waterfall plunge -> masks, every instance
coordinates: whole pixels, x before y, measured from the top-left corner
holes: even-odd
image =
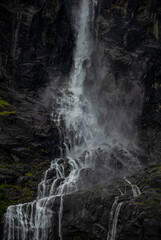
[[[68,144],[70,147],[70,151],[67,151],[67,157],[77,157],[87,149],[91,149],[96,146],[99,142],[104,140],[104,133],[102,128],[98,124],[97,118],[96,118],[93,107],[89,101],[84,94],[84,83],[86,75],[86,64],[91,65],[92,41],[92,36],[91,36],[89,23],[93,24],[94,18],[94,12],[96,1],[82,1],[81,6],[80,16],[78,22],[78,29],[77,42],[75,51],[74,62],[70,76],[69,85],[67,95],[65,89],[62,90],[63,96],[59,101],[60,108],[58,109],[59,115],[63,116],[65,122],[66,128],[66,136],[68,139]],[[92,19],[90,19],[90,14],[91,16]]]

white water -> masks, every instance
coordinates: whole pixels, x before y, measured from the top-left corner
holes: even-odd
[[[124,202],[120,202],[118,205],[119,196],[115,197],[115,199],[110,212],[109,224],[108,231],[107,240],[115,240],[117,231],[117,223],[121,207],[123,203]],[[124,177],[125,181],[130,185],[132,189],[132,193],[134,198],[139,197],[141,194],[141,192],[138,186],[137,185],[133,185],[130,181],[125,178],[127,177]],[[123,192],[119,189],[119,191],[122,197],[123,196],[124,196]],[[126,195],[126,192],[125,193]]]
[[[62,231],[61,226],[63,211],[63,196],[62,194],[60,203],[59,216],[59,234],[60,240],[64,239],[62,237]]]
[[[107,240],[115,240],[117,231],[117,224],[120,211],[121,207],[123,203],[123,202],[118,203],[119,197],[116,197],[112,206],[110,214],[109,226],[108,237],[107,235]]]
[[[109,229],[107,237],[107,240],[110,240],[111,236],[113,222],[114,216],[114,210],[116,210],[117,204],[119,197],[117,197],[119,196],[115,197],[115,199],[110,212],[109,224],[109,228],[107,229]]]
[[[38,186],[38,196],[36,200],[32,202],[9,207],[6,214],[5,219],[4,240],[47,240],[49,236],[52,232],[52,228],[51,224],[53,216],[54,202],[56,197],[60,197],[58,233],[60,240],[63,240],[62,230],[63,208],[63,196],[84,188],[94,184],[98,184],[96,175],[91,175],[91,182],[85,177],[86,172],[96,170],[99,179],[106,169],[110,175],[113,170],[101,162],[109,158],[109,152],[113,154],[114,159],[121,162],[121,164],[128,163],[129,159],[133,159],[133,164],[136,164],[136,158],[126,149],[119,151],[113,151],[112,146],[114,145],[113,140],[107,138],[104,129],[98,122],[97,115],[94,107],[88,98],[84,95],[84,83],[86,76],[86,68],[91,67],[91,58],[93,43],[90,29],[94,29],[94,23],[95,9],[97,2],[96,0],[82,0],[77,21],[77,25],[78,31],[73,65],[69,80],[69,86],[65,89],[60,89],[61,97],[56,100],[58,106],[56,115],[51,114],[61,134],[61,130],[62,118],[65,125],[63,146],[66,146],[66,159],[58,158],[53,160],[49,169],[45,172],[42,180]],[[116,207],[116,203],[112,206],[117,208],[114,214],[114,208],[112,214],[114,215],[111,235],[109,240],[115,240],[117,221],[122,202]],[[61,158],[63,154],[62,146],[60,146]],[[120,153],[123,158],[120,160]],[[101,174],[98,173],[100,168]],[[97,157],[101,154],[101,158]],[[103,150],[106,150],[105,155]]]
[[[59,113],[65,121],[66,129],[66,135],[68,139],[68,143],[71,148],[68,152],[68,156],[73,157],[78,157],[86,149],[90,149],[95,148],[99,141],[105,141],[104,131],[98,124],[93,107],[89,101],[84,94],[84,84],[86,73],[85,62],[89,67],[91,63],[92,44],[92,40],[89,23],[93,24],[94,18],[94,11],[96,4],[96,0],[91,1],[85,1],[83,0],[81,9],[79,22],[78,24],[79,30],[77,38],[77,42],[75,52],[74,62],[70,76],[70,80],[68,89],[67,94],[65,89],[62,90],[63,97],[60,98],[59,101],[60,108],[58,109]],[[91,20],[89,17],[91,9],[92,11],[92,22],[89,21]],[[92,9],[89,8],[92,7]]]
[[[58,128],[60,127],[60,117],[63,117],[66,125],[66,133],[71,150],[69,150],[66,144],[66,150],[68,157],[65,162],[61,159],[55,159],[51,162],[51,166],[44,174],[44,176],[41,182],[38,186],[38,199],[32,202],[8,207],[5,217],[4,240],[27,240],[31,239],[36,240],[47,240],[51,230],[52,208],[54,204],[55,197],[61,196],[59,212],[59,227],[58,231],[60,240],[64,239],[63,238],[61,230],[61,222],[63,214],[63,195],[71,193],[78,190],[78,186],[82,183],[77,184],[79,178],[79,174],[82,169],[87,168],[90,152],[86,152],[84,160],[72,158],[83,152],[85,148],[94,146],[94,139],[97,137],[102,137],[98,128],[97,121],[92,111],[92,107],[87,100],[88,99],[83,98],[83,84],[85,77],[85,71],[83,67],[84,61],[90,61],[90,53],[91,55],[90,43],[89,18],[90,6],[93,6],[92,13],[94,14],[94,8],[96,4],[95,0],[91,5],[90,1],[82,0],[80,9],[80,15],[78,21],[78,32],[73,69],[71,73],[68,91],[68,95],[63,91],[63,96],[60,100],[56,121]],[[65,172],[64,165],[67,164],[70,172]],[[50,173],[55,170],[54,176],[49,177]],[[94,15],[92,17],[94,20]]]
[[[130,181],[125,178],[127,177],[124,177],[125,181],[130,185],[132,189],[133,197],[135,198],[141,195],[141,192],[138,186],[137,185],[133,185]]]

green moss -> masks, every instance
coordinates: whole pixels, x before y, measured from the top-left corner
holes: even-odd
[[[146,203],[142,202],[136,202],[134,203],[144,205]]]
[[[24,175],[26,176],[33,176],[33,174],[29,172]]]
[[[27,202],[30,198],[31,199],[34,192],[35,191],[30,190],[30,188],[29,187],[25,187],[23,188],[19,185],[11,185],[7,184],[4,184],[0,185],[0,193],[4,194],[4,192],[7,199],[12,198],[15,200],[9,201],[9,204],[7,204],[7,206],[10,205],[10,203],[14,204],[18,204],[23,202]],[[5,199],[4,197],[3,201]],[[1,201],[1,197],[0,199]]]
[[[12,107],[14,107],[12,105],[5,100],[3,100],[0,96],[0,116],[3,116],[11,114],[16,114],[17,112],[16,111],[12,111],[11,108]]]
[[[49,15],[45,14],[47,15],[43,15],[42,17],[48,19],[52,19],[53,17]]]
[[[2,164],[0,164],[0,168],[6,168],[4,169],[8,168]]]
[[[14,111],[2,111],[4,112],[0,112],[0,116],[3,116],[11,114],[16,114],[18,112]]]
[[[29,200],[29,198],[30,200],[32,196],[34,192],[35,191],[30,190],[26,187],[22,189],[23,193],[23,202],[25,202]],[[22,202],[22,199],[19,201]]]
[[[11,104],[9,104],[9,103],[5,101],[0,98],[0,107],[4,109],[5,109],[6,106],[11,106]]]

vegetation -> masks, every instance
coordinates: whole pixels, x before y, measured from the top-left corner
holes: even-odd
[[[11,114],[16,114],[18,112],[14,111],[2,111],[4,112],[0,112],[0,116],[3,116]]]
[[[29,172],[24,175],[31,177],[29,176],[33,176],[33,174]]]
[[[9,110],[6,108],[13,106],[11,104],[4,100],[0,97],[0,109],[3,111],[0,111],[0,116],[3,116],[11,114],[15,114],[18,112]]]
[[[0,98],[0,107],[4,109],[5,109],[6,106],[11,106],[11,104],[9,104],[9,103],[5,101]]]
[[[52,19],[52,16],[51,16],[47,14],[45,15],[44,15],[41,17],[48,19]]]
[[[34,192],[27,187],[23,187],[19,185],[6,184],[2,184],[1,186],[0,184],[0,201],[5,201],[6,205],[2,204],[3,205],[3,209],[6,210],[6,206],[7,207],[11,204],[18,204],[20,203],[29,201],[32,197],[33,193]],[[17,196],[19,195],[19,200],[17,200]],[[8,200],[11,198],[12,196],[12,200]]]
[[[6,168],[6,166],[2,164],[0,164],[0,168]]]

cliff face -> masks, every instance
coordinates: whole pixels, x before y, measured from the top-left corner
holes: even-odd
[[[108,232],[111,230],[110,217],[111,210],[116,196],[120,196],[118,199],[118,203],[122,203],[118,218],[116,240],[129,239],[149,240],[153,239],[156,240],[160,239],[161,229],[160,222],[161,212],[159,206],[161,201],[160,180],[160,168],[155,167],[140,173],[130,180],[139,185],[142,193],[140,196],[134,198],[132,192],[131,186],[124,180],[120,179],[110,182],[106,185],[98,186],[87,191],[78,192],[64,197],[64,201],[62,221],[62,235],[64,240],[80,240],[107,239]],[[54,215],[53,220],[53,234],[55,240],[59,239],[58,226],[58,217],[59,213],[60,199],[58,198],[54,201],[53,208]],[[124,195],[119,194],[121,190]]]
[[[54,75],[59,71],[64,73],[69,72],[71,61],[73,45],[73,39],[70,21],[70,10],[72,3],[63,3],[63,1],[54,1],[1,1],[0,7],[1,15],[1,53],[2,51],[1,61],[2,65],[16,78],[16,82],[20,88],[32,90],[38,89],[40,86],[44,86],[49,80],[50,69],[53,68]],[[58,65],[55,70],[54,66]]]
[[[0,123],[1,127],[0,132],[0,196],[1,205],[0,210],[0,218],[8,205],[18,202],[28,201],[36,197],[37,185],[41,178],[43,172],[50,164],[51,158],[59,156],[60,152],[59,147],[60,143],[58,130],[51,119],[48,107],[47,108],[42,97],[44,90],[40,89],[46,86],[53,77],[62,74],[67,74],[71,66],[73,43],[73,36],[72,27],[70,21],[70,13],[72,5],[72,1],[69,3],[62,1],[1,1],[0,6],[0,60],[1,64],[0,71]]]
[[[139,120],[138,125],[140,130],[139,139],[141,140],[139,145],[143,147],[148,156],[153,155],[153,160],[158,151],[160,152],[160,115],[161,114],[160,107],[161,95],[160,81],[161,77],[160,70],[161,47],[160,49],[161,35],[161,15],[160,2],[158,1],[101,1],[97,19],[97,29],[99,38],[102,40],[105,46],[105,52],[107,60],[111,65],[111,72],[113,72],[116,80],[123,77],[127,83],[129,79],[133,82],[140,82],[143,87],[144,95],[141,118]],[[155,158],[156,161],[160,159],[160,153]]]
[[[43,171],[48,168],[51,159],[60,155],[59,145],[60,141],[59,131],[50,117],[50,104],[46,105],[42,97],[48,84],[61,75],[67,76],[70,70],[75,42],[72,23],[70,16],[74,0],[53,0],[29,1],[25,0],[1,1],[0,6],[0,88],[0,198],[0,216],[1,218],[7,206],[14,203],[30,201],[36,196],[37,185],[41,178]],[[117,239],[134,239],[159,240],[161,231],[159,222],[160,214],[160,180],[161,174],[160,170],[161,142],[160,124],[161,114],[161,22],[161,5],[159,1],[105,0],[100,0],[96,14],[95,23],[95,33],[104,49],[104,57],[109,65],[109,73],[112,82],[124,78],[124,82],[139,83],[143,86],[144,96],[141,115],[136,121],[139,130],[138,137],[139,146],[143,149],[146,160],[146,165],[159,165],[155,168],[151,168],[134,176],[134,180],[141,188],[143,195],[136,200],[127,198],[121,199],[125,202],[121,209],[122,213],[119,222]],[[63,217],[62,228],[64,239],[106,239],[110,211],[114,197],[119,193],[113,189],[109,194],[109,186],[105,186],[65,197],[64,213]],[[111,183],[112,187],[118,184]],[[55,226],[55,231],[59,226]]]

